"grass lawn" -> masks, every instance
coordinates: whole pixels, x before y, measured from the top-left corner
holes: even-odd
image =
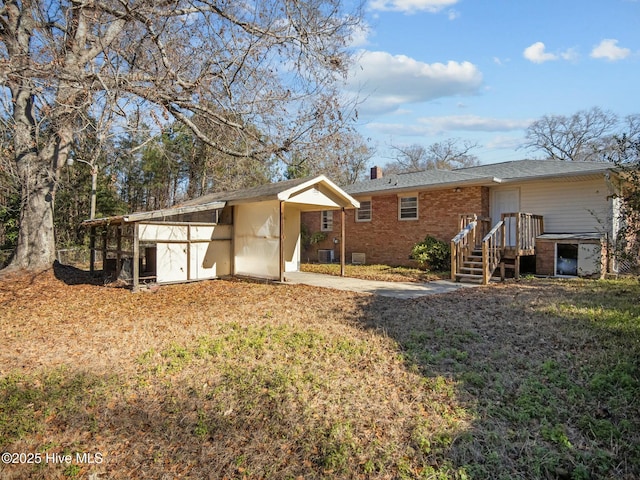
[[[334,291],[298,285],[259,283],[236,280],[165,286],[154,292],[133,294],[126,290],[78,283],[78,278],[59,271],[33,276],[0,275],[0,452],[12,453],[0,461],[0,479],[50,478],[380,479],[640,479],[640,285],[638,280],[584,281],[527,280],[408,300]]]

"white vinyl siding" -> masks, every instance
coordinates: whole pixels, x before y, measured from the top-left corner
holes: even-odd
[[[606,198],[612,194],[603,178],[588,180],[578,180],[527,182],[519,184],[520,192],[520,211],[530,213],[542,215],[544,223],[544,232],[549,233],[586,233],[611,231],[613,220],[613,205],[612,200]]]
[[[404,197],[398,197],[398,216],[399,220],[414,220],[418,219],[418,196],[406,196]]]

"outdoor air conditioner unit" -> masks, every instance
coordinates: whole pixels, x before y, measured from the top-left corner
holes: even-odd
[[[364,265],[366,262],[366,257],[365,253],[352,253],[352,261],[351,263],[355,265]]]
[[[319,249],[318,252],[318,262],[321,263],[333,263],[334,259],[334,250],[324,249]]]

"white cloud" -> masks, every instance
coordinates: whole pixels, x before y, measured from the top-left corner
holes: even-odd
[[[436,13],[452,5],[456,4],[459,0],[372,0],[370,6],[373,10],[402,12],[408,14],[424,11],[432,13]]]
[[[542,42],[536,42],[524,50],[523,55],[526,59],[534,63],[543,63],[547,61],[553,61],[558,59],[558,56],[554,54],[545,51],[545,44]]]
[[[367,124],[367,129],[379,134],[395,136],[424,136],[431,135],[434,133],[423,126],[412,124],[409,125],[401,123],[392,123],[372,122]]]
[[[537,42],[524,49],[523,54],[524,58],[534,63],[543,63],[549,61],[555,61],[561,59],[568,61],[576,61],[578,58],[578,53],[574,48],[570,48],[562,52],[556,53],[551,53],[546,51],[546,45],[542,42]]]
[[[424,117],[419,119],[420,124],[427,126],[433,130],[438,132],[447,131],[478,131],[489,132],[519,130],[528,127],[532,120],[499,119],[474,115],[452,115],[454,116],[436,117]]]
[[[503,66],[511,62],[512,61],[511,58],[508,57],[502,58],[495,56],[492,58],[493,63],[498,66]]]
[[[579,56],[579,55],[576,49],[572,48],[570,48],[560,54],[561,58],[568,61],[573,62],[578,60]]]
[[[450,9],[447,13],[448,19],[452,21],[455,20],[461,16],[461,13],[458,11],[454,9]]]
[[[364,51],[361,55],[359,63],[351,72],[349,83],[349,90],[358,92],[365,99],[361,108],[364,113],[381,113],[394,111],[404,104],[424,102],[439,98],[460,95],[477,94],[482,84],[482,74],[475,65],[469,62],[424,63],[404,55],[392,55],[386,52],[374,51]]]
[[[590,56],[597,59],[605,59],[611,61],[615,61],[623,59],[629,56],[631,52],[629,48],[622,48],[617,45],[618,40],[614,39],[605,39],[592,49]]]
[[[485,145],[485,147],[491,149],[499,149],[516,150],[524,144],[524,138],[518,138],[505,135],[498,135],[489,140]]]
[[[379,133],[401,136],[431,136],[445,133],[465,131],[478,132],[503,132],[520,130],[525,129],[531,124],[532,120],[507,119],[500,119],[470,115],[454,115],[456,116],[432,117],[422,117],[415,123],[410,124],[392,123],[372,123],[368,124],[368,128]]]
[[[357,25],[357,27],[353,28],[351,32],[350,42],[350,46],[354,48],[363,47],[369,44],[369,38],[372,33],[371,25],[363,21]]]

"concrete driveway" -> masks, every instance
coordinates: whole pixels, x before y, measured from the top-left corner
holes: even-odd
[[[374,281],[305,272],[286,272],[285,277],[285,282],[295,284],[301,284],[369,294],[408,299],[433,294],[449,293],[464,288],[472,288],[480,286],[476,284],[465,284],[442,280],[424,283]]]

